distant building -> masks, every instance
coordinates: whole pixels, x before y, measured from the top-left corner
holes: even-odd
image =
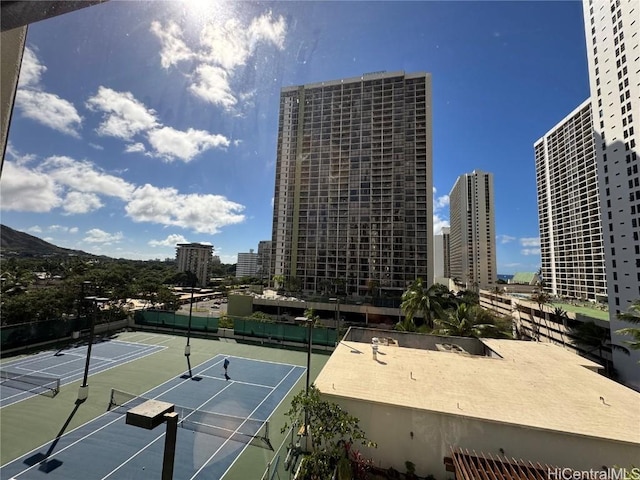
[[[198,243],[179,243],[176,247],[176,257],[177,267],[179,272],[190,272],[196,275],[198,280],[198,286],[205,287],[208,282],[213,249],[213,245]]]
[[[431,75],[426,73],[382,72],[306,85],[285,87],[281,91],[280,102],[272,241],[272,275],[282,275],[286,283],[295,281],[301,290],[319,292],[329,287],[337,293],[366,296],[375,284],[382,294],[400,295],[410,283],[419,278],[430,284],[433,279],[432,103]]]
[[[249,253],[238,253],[238,260],[236,268],[236,278],[251,277],[256,276],[257,271],[258,255],[252,248]]]
[[[260,241],[258,245],[258,249],[257,268],[256,273],[261,279],[265,279],[270,281],[271,277],[271,255],[272,241]]]
[[[450,229],[447,227],[443,227],[440,234],[434,236],[434,284],[436,279],[451,278],[450,273]]]
[[[495,220],[493,174],[475,170],[471,173],[463,175],[458,178],[450,194],[450,276],[469,289],[487,288],[497,282],[495,231]]]
[[[631,337],[616,334],[616,330],[633,325],[617,318],[618,313],[626,311],[632,302],[640,298],[640,169],[638,155],[640,136],[640,83],[639,79],[640,63],[640,9],[637,0],[596,1],[583,0],[583,7],[591,97],[594,122],[596,159],[597,163],[605,258],[612,343],[620,344]],[[630,355],[614,350],[614,362],[623,382],[640,391],[640,350],[631,350]]]
[[[607,290],[597,168],[593,131],[593,124],[590,100],[586,100],[534,144],[535,157],[542,272],[545,290],[555,296],[595,300],[606,298]]]
[[[377,448],[358,447],[365,458],[371,458],[376,466],[404,471],[406,460],[414,463],[417,476],[431,475],[439,479],[454,478],[451,468],[457,467],[452,459],[460,450],[494,458],[494,464],[521,459],[525,465],[538,464],[583,471],[635,465],[640,457],[640,429],[632,427],[640,424],[640,394],[597,374],[598,365],[553,344],[525,341],[432,336],[401,332],[350,328],[343,342],[339,343],[315,381],[323,399],[334,402],[359,419],[359,425]],[[537,476],[518,476],[518,469],[504,469],[494,476],[471,470],[469,476],[455,474],[455,479],[504,478],[553,478],[545,469]],[[378,338],[378,353],[373,354],[372,337]]]

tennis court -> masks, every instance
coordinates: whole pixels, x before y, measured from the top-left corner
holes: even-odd
[[[276,449],[282,440],[280,429],[288,400],[303,384],[305,354],[300,352],[200,339],[192,340],[192,377],[189,377],[184,356],[184,338],[160,334],[142,341],[143,332],[123,334],[131,344],[149,342],[167,346],[156,355],[147,356],[101,373],[89,382],[93,387],[87,403],[73,406],[72,400],[77,391],[73,386],[62,387],[61,394],[52,399],[39,395],[3,409],[3,451],[12,438],[23,443],[23,436],[42,436],[47,429],[49,440],[12,458],[0,468],[0,478],[30,479],[34,478],[67,479],[111,478],[116,479],[161,478],[165,426],[161,425],[152,431],[126,425],[124,412],[140,400],[155,399],[174,404],[182,420],[177,439],[174,472],[174,479],[219,478],[238,478],[254,471],[261,472],[274,455],[264,437],[270,438]],[[326,360],[326,356],[313,354],[317,361],[312,370],[319,370]],[[21,432],[16,428],[21,411],[25,411],[25,429]],[[125,392],[150,383],[156,385],[147,391],[138,390],[129,395]],[[82,419],[98,406],[101,412],[88,422]],[[224,357],[231,359],[227,379],[222,364]],[[59,414],[53,417],[44,410],[50,403]],[[34,424],[38,431],[30,431]]]
[[[0,395],[0,408],[26,399],[36,394],[49,395],[56,395],[60,387],[81,379],[84,373],[88,345],[84,344],[75,344],[56,351],[47,351],[31,356],[8,362],[3,362],[1,366],[2,373]],[[165,347],[158,345],[113,340],[97,341],[93,346],[89,371],[89,376],[144,357],[157,352]]]

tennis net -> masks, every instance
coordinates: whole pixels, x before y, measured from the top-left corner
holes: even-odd
[[[54,397],[60,390],[60,378],[34,375],[10,370],[4,368],[0,370],[0,382],[3,387],[8,387],[50,397]]]
[[[191,431],[203,433],[227,439],[245,444],[250,444],[273,450],[269,438],[269,421],[235,416],[199,409],[195,409],[174,404],[174,411],[179,414],[178,426]],[[114,389],[112,388],[108,410],[117,413],[124,414],[131,409],[146,402],[149,398]]]

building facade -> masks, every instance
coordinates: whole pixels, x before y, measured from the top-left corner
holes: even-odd
[[[281,90],[272,237],[272,275],[282,275],[287,283],[305,291],[332,291],[339,294],[365,295],[376,284],[382,294],[401,294],[411,282],[420,277],[430,284],[433,278],[432,149],[431,74],[395,72],[367,74],[360,77],[285,88]]]
[[[198,286],[203,287],[207,286],[209,278],[209,271],[211,263],[213,251],[213,246],[209,244],[193,243],[180,243],[176,245],[176,257],[177,267],[179,272],[191,272],[197,276]]]
[[[262,279],[266,279],[267,281],[271,281],[271,254],[272,242],[269,240],[259,241],[258,248],[257,267],[256,274]]]
[[[238,259],[236,267],[236,278],[251,277],[255,276],[257,272],[258,254],[253,252],[255,251],[251,248],[249,253],[238,253]]]
[[[617,329],[633,326],[617,319],[617,314],[626,310],[633,301],[640,298],[640,169],[638,155],[640,103],[640,6],[636,0],[617,0],[605,1],[583,0],[583,6],[591,98],[594,120],[594,130],[600,197],[612,342],[619,345],[630,338],[615,333]],[[614,350],[614,363],[623,382],[640,390],[640,351],[631,351],[629,356]]]
[[[591,100],[586,100],[534,144],[541,255],[541,266],[545,289],[549,293],[556,296],[602,301],[606,301],[607,289],[597,171],[592,117]]]
[[[459,177],[450,193],[450,274],[452,278],[471,289],[487,288],[497,281],[493,174],[475,170],[471,173]]]
[[[437,279],[451,278],[450,273],[450,248],[449,244],[450,230],[448,227],[443,227],[440,234],[434,236],[434,283],[436,283]]]

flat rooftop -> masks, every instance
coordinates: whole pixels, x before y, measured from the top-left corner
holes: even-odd
[[[401,340],[399,345],[379,345],[377,360],[373,359],[371,344],[345,340],[340,343],[315,381],[320,391],[329,395],[477,419],[481,420],[608,439],[640,445],[640,428],[631,428],[640,424],[640,394],[600,375],[591,369],[598,365],[558,346],[544,343],[509,340],[483,339],[482,343],[498,355],[484,356],[403,347]]]

